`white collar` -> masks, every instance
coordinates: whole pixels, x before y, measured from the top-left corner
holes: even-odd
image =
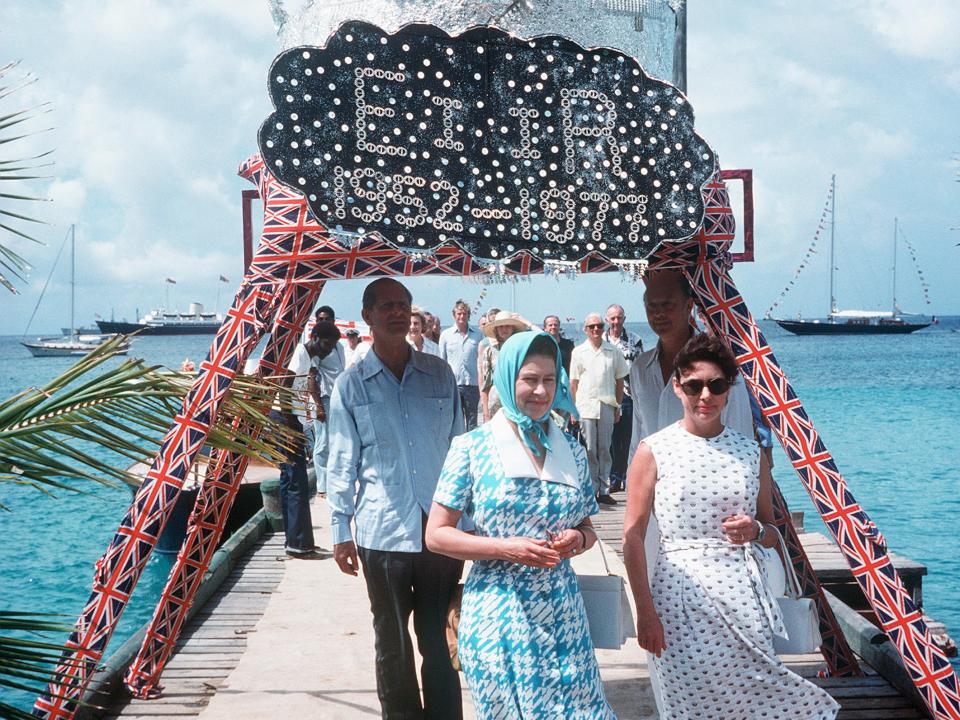
[[[522,441],[514,431],[513,427],[501,408],[488,422],[506,477],[538,478],[544,481],[561,483],[575,488],[579,487],[576,463],[566,438],[552,420],[547,421],[548,428],[547,435],[551,450],[547,453],[542,471],[538,474],[536,467],[524,448]]]

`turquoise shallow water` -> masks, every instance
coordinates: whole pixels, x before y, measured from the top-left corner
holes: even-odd
[[[956,479],[960,444],[956,423],[960,413],[960,332],[957,318],[948,318],[938,327],[907,336],[794,337],[765,321],[764,331],[854,494],[884,533],[892,550],[927,564],[930,573],[924,584],[925,609],[960,637],[960,543],[953,523],[960,513]],[[88,597],[95,560],[102,554],[130,502],[128,489],[88,489],[88,494],[57,493],[55,498],[24,488],[0,485],[0,499],[12,512],[0,512],[0,608],[62,613],[71,625]],[[0,397],[7,397],[28,386],[45,382],[73,363],[68,359],[32,359],[16,338],[0,336]],[[170,567],[170,559],[154,554],[107,652],[116,648],[148,619]],[[176,367],[184,358],[201,359],[209,346],[210,336],[135,339],[133,353],[155,363]],[[804,489],[778,448],[775,457],[775,475],[792,508],[805,510],[807,528],[823,528]],[[27,707],[33,698],[0,689],[0,698]],[[654,337],[645,324],[633,326],[649,347]]]

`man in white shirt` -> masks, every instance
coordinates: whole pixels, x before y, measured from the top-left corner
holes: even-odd
[[[691,319],[694,302],[689,284],[679,271],[663,270],[649,273],[645,279],[644,304],[649,325],[659,338],[655,347],[638,355],[631,366],[629,378],[633,401],[633,428],[630,449],[630,461],[643,438],[683,418],[682,404],[675,394],[670,380],[675,356],[695,332]],[[721,419],[724,424],[749,437],[754,437],[753,424],[748,391],[740,377],[731,388]]]
[[[624,490],[626,472],[630,449],[633,417],[632,397],[628,378],[625,382],[620,417],[614,427],[611,445],[611,492],[618,492]],[[612,303],[606,310],[607,329],[604,334],[604,339],[620,349],[630,366],[638,355],[643,351],[642,339],[635,333],[625,328],[626,313],[622,305]]]
[[[311,330],[312,345],[311,354],[311,366],[308,378],[307,388],[315,402],[313,459],[316,476],[317,490],[321,497],[326,497],[326,473],[329,445],[327,416],[330,406],[330,399],[336,379],[345,369],[346,365],[344,349],[340,342],[340,330],[331,322],[318,322]]]
[[[370,344],[362,340],[359,331],[353,327],[345,331],[345,335],[347,346],[345,353],[345,368],[349,368],[363,358],[370,349]]]
[[[629,367],[621,351],[603,338],[604,323],[599,314],[593,313],[586,318],[584,327],[587,335],[587,340],[573,349],[570,370],[571,392],[580,417],[582,437],[586,447],[591,474],[598,503],[615,506],[618,502],[610,496],[611,442],[614,426],[620,417],[620,405],[623,398],[624,380],[629,373]]]
[[[476,328],[469,325],[471,311],[466,302],[461,299],[456,301],[453,310],[454,325],[441,332],[439,341],[440,357],[449,364],[457,380],[464,418],[467,432],[477,426],[477,418],[480,399],[478,373],[478,355],[479,345],[484,336]]]

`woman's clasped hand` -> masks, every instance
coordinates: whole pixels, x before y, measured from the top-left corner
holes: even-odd
[[[527,537],[509,537],[501,540],[501,550],[504,560],[532,567],[548,568],[556,566],[562,558],[560,552],[551,546],[548,540],[539,540]]]
[[[758,522],[752,515],[746,514],[735,514],[724,519],[721,525],[721,529],[731,543],[740,545],[748,543],[757,539],[759,528]]]

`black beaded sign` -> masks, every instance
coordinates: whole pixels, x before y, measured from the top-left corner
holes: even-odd
[[[279,55],[271,68],[269,86],[275,110],[259,131],[259,148],[272,174],[304,195],[317,218],[335,232],[378,236],[403,251],[426,252],[452,241],[476,258],[500,261],[525,250],[545,260],[575,261],[595,251],[611,259],[645,259],[661,242],[687,239],[700,227],[704,210],[700,189],[715,169],[714,153],[693,130],[693,111],[685,97],[672,85],[647,77],[634,59],[610,49],[585,49],[562,37],[541,37],[526,42],[492,28],[478,28],[453,38],[431,25],[407,26],[393,36],[368,23],[343,24],[323,48],[298,46]]]

